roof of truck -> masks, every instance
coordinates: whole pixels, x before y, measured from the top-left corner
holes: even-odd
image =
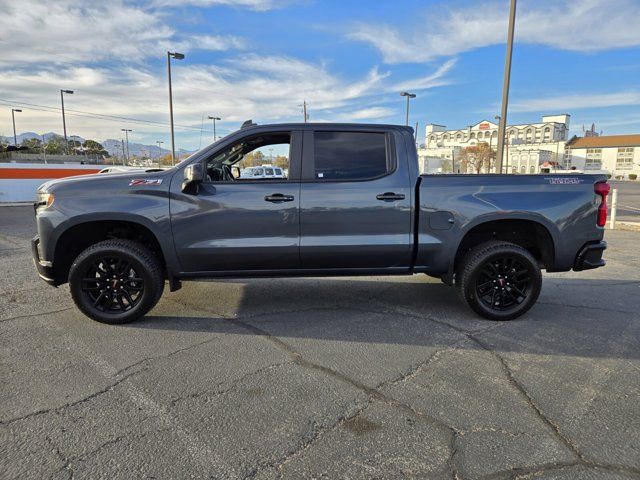
[[[288,123],[254,124],[248,124],[242,128],[245,129],[263,127],[295,128],[314,127],[330,128],[335,127],[358,127],[395,128],[407,129],[413,131],[413,127],[409,126],[394,124],[359,123],[357,123],[311,122],[304,123],[300,122],[295,122],[293,123]]]

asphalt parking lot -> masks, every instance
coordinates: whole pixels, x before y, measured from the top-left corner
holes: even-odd
[[[618,196],[617,219],[621,221],[630,222],[640,222],[640,181],[621,181],[609,180],[612,189],[618,189]]]
[[[425,276],[380,278],[280,279],[191,282],[178,292],[166,294],[147,318],[125,326],[106,326],[86,319],[73,307],[67,288],[52,289],[35,276],[27,241],[35,231],[30,207],[0,207],[0,478],[260,478],[476,478],[617,479],[640,478],[640,232],[608,231],[607,267],[582,273],[547,274],[539,303],[521,319],[501,324],[480,319],[459,304],[453,289]]]

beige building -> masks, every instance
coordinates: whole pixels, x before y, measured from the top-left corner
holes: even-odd
[[[504,159],[505,169],[512,173],[538,173],[542,166],[560,167],[566,163],[565,148],[568,138],[570,115],[565,114],[543,116],[540,123],[513,125],[507,126]],[[462,149],[483,142],[496,150],[498,134],[498,124],[487,120],[483,120],[464,129],[447,130],[446,126],[431,124],[427,125],[425,131],[425,143],[418,151],[421,166],[428,164],[429,171],[424,170],[425,173],[434,173],[450,171],[461,172],[461,167],[456,160]],[[440,159],[440,166],[435,159]]]
[[[575,169],[584,173],[601,172],[610,174],[614,177],[628,178],[630,173],[640,176],[640,134],[630,135],[596,136],[586,137],[574,137],[567,144],[569,157],[565,168]]]

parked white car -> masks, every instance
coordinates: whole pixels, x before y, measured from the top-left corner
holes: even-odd
[[[269,179],[286,178],[286,171],[279,167],[271,165],[261,165],[263,166],[250,167],[242,170],[240,178],[243,179]]]

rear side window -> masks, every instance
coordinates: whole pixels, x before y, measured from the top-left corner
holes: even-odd
[[[386,137],[384,133],[353,132],[315,132],[314,138],[315,176],[316,180],[358,180],[382,176],[389,171],[388,164],[386,142]]]

